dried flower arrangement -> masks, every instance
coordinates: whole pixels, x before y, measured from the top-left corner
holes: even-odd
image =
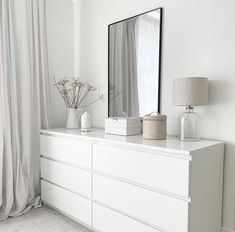
[[[67,108],[80,109],[82,109],[100,100],[104,101],[104,98],[103,94],[99,94],[98,98],[85,105],[81,105],[89,93],[95,91],[96,89],[95,87],[88,83],[74,78],[67,79],[66,77],[62,79],[58,80],[54,77],[54,84],[57,89],[59,93],[62,97],[64,101]]]

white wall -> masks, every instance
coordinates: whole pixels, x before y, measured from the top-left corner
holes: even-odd
[[[210,101],[208,106],[200,107],[196,109],[201,115],[203,122],[203,126],[202,133],[203,137],[222,140],[226,142],[224,196],[224,211],[223,222],[224,226],[235,231],[235,200],[235,82],[235,5],[235,0],[229,0],[224,1],[218,0],[122,0],[81,0],[81,35],[80,60],[75,65],[80,66],[79,73],[82,78],[92,81],[105,95],[107,100],[108,69],[107,46],[108,42],[107,25],[113,22],[160,6],[164,8],[163,27],[163,38],[162,75],[162,112],[168,115],[168,134],[176,134],[177,126],[177,116],[183,111],[182,107],[172,107],[172,79],[178,77],[203,75],[210,79]],[[104,117],[107,116],[107,103],[98,102],[89,109],[93,116],[93,125],[99,127],[104,127]]]
[[[53,121],[53,127],[64,127],[66,118],[66,109],[63,101],[61,97],[53,85],[52,77],[55,76],[59,79],[65,77],[72,77],[74,74],[74,45],[73,30],[74,32],[73,23],[73,4],[72,0],[46,0],[46,9],[47,31],[48,50],[49,68],[49,74],[51,78],[51,90]]]

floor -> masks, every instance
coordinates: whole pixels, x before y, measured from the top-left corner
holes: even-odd
[[[64,216],[58,212],[46,206],[43,207],[37,209],[33,209],[26,214],[22,216],[15,218],[11,218],[6,220],[2,222],[0,222],[0,232],[92,232],[79,224]]]

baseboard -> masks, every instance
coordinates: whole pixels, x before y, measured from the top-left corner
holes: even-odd
[[[222,232],[235,232],[235,231],[224,227],[222,228]]]

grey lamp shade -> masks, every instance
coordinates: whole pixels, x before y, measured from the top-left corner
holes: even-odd
[[[182,78],[176,79],[173,82],[173,105],[180,106],[190,106],[188,105],[194,106],[203,105],[207,104],[208,100],[208,79],[204,77],[190,77],[186,78]]]

